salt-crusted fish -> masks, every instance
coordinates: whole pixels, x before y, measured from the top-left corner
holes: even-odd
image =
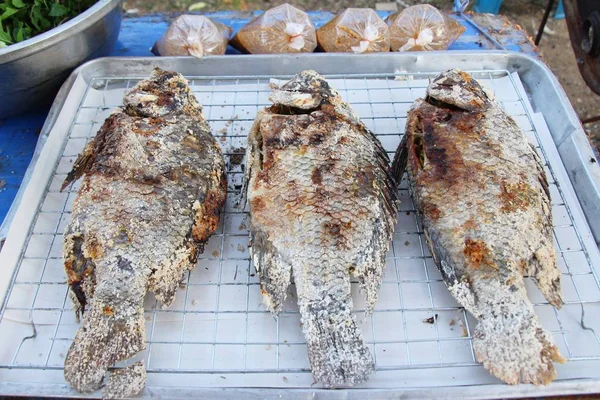
[[[143,304],[146,292],[151,291],[165,307],[173,301],[184,270],[195,267],[196,257],[218,225],[220,210],[226,198],[226,179],[222,154],[185,79],[178,73],[155,69],[150,78],[141,82],[125,95],[123,108],[112,114],[76,161],[72,172],[67,176],[63,188],[80,177],[84,177],[73,206],[72,218],[64,235],[64,265],[77,314],[83,316],[82,325],[76,335],[65,359],[65,377],[78,391],[91,392],[100,387],[109,368],[120,361],[128,359],[144,349],[146,342]],[[145,372],[142,365],[135,364],[111,374],[106,394],[113,397],[133,395],[143,387]]]
[[[389,159],[378,141],[325,79],[313,71],[304,71],[274,91],[269,98],[274,106],[260,111],[250,132],[247,154],[247,196],[250,207],[251,254],[259,276],[264,303],[276,315],[281,309],[293,273],[304,334],[306,338],[313,376],[326,386],[351,385],[365,381],[373,369],[373,361],[354,318],[350,282],[351,275],[355,275],[366,293],[366,311],[370,313],[377,298],[396,215],[396,186],[389,170]]]
[[[394,163],[394,173],[399,179],[406,169],[410,187],[432,255],[451,294],[479,321],[472,338],[477,359],[495,376],[511,384],[522,382],[546,385],[557,376],[553,362],[565,362],[549,333],[541,326],[525,289],[524,276],[531,276],[547,300],[557,308],[561,308],[560,273],[556,265],[552,234],[552,221],[549,188],[543,167],[534,147],[507,112],[467,73],[457,70],[450,70],[438,76],[429,86],[426,99],[418,99],[409,112],[405,136],[397,151]]]

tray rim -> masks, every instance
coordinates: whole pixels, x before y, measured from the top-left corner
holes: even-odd
[[[168,398],[173,399],[182,398],[191,399],[196,398],[226,400],[235,400],[247,398],[259,398],[263,400],[279,400],[284,396],[289,400],[306,399],[360,400],[365,399],[426,399],[430,398],[441,399],[486,399],[509,398],[538,397],[595,394],[600,392],[600,381],[589,379],[578,379],[567,381],[555,381],[547,386],[536,386],[532,384],[521,384],[513,386],[506,384],[495,384],[475,386],[446,386],[422,388],[386,389],[358,388],[341,389],[271,388],[237,388],[216,387],[208,388],[186,387],[168,387],[146,386],[142,392],[134,398]],[[53,397],[64,396],[71,398],[95,398],[100,396],[99,391],[87,395],[77,392],[66,384],[17,384],[3,381],[0,385],[0,396],[18,395],[42,388],[46,390],[35,395],[42,396],[49,395]]]

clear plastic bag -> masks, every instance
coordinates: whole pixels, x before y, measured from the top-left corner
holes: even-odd
[[[327,52],[350,52],[359,53],[389,51],[390,47],[389,28],[385,22],[371,9],[363,8],[348,8],[326,24],[317,30],[317,38],[320,48]]]
[[[390,46],[392,51],[420,51],[445,50],[466,30],[463,26],[434,7],[426,4],[422,4],[409,7],[400,12],[395,13],[389,16],[386,21],[390,28]]]
[[[219,22],[200,15],[181,15],[172,22],[164,36],[155,44],[154,50],[155,54],[163,56],[186,56],[191,55],[197,57],[201,57],[207,55],[216,55],[225,53],[232,30],[231,28]]]
[[[232,46],[243,52],[257,54],[290,53],[313,52],[317,45],[315,27],[305,12],[288,4],[284,4],[268,10],[241,28],[231,41]]]
[[[348,8],[326,24],[317,30],[317,40],[320,48],[327,52],[352,52],[356,53],[375,52],[386,52],[390,50],[390,37],[388,25],[378,16],[374,10],[366,8]]]

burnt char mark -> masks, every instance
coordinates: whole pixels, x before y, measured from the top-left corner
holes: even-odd
[[[123,270],[131,272],[133,271],[133,269],[131,265],[131,261],[126,258],[120,257],[122,256],[117,256],[117,266],[122,270]]]
[[[322,176],[321,171],[319,167],[315,167],[317,168],[314,168],[311,176],[311,181],[316,185],[321,185],[322,183]]]
[[[453,143],[442,135],[434,131],[434,126],[435,122],[430,120],[423,120],[423,149],[428,162],[431,163],[434,169],[433,173],[436,179],[444,179],[449,171],[448,157],[447,150],[458,155],[458,151]],[[417,151],[418,142],[415,142],[415,151]],[[455,162],[457,157],[453,157],[452,162]],[[460,162],[464,165],[461,158]]]
[[[173,71],[163,70],[159,68],[155,68],[153,72],[153,75],[150,81],[150,82],[155,81],[158,86],[163,87],[167,87],[166,83],[170,80],[178,77],[179,75],[178,73]]]
[[[212,187],[206,194],[204,201],[197,212],[195,222],[192,228],[192,236],[195,241],[199,243],[205,243],[216,230],[219,222],[221,211],[226,200],[227,182],[224,171],[220,177],[219,186],[217,187]]]
[[[82,287],[82,281],[78,281],[71,284],[70,288],[75,296],[80,305],[81,313],[80,312],[81,316],[85,311],[85,309],[87,305],[87,299]]]
[[[257,213],[263,212],[266,208],[267,205],[265,201],[262,197],[257,196],[250,200],[250,205],[252,212]]]
[[[311,177],[311,181],[316,185],[322,185],[324,175],[329,173],[336,168],[336,160],[330,159],[322,164],[315,167],[312,172]]]
[[[84,256],[82,247],[84,240],[80,235],[76,237],[72,237],[73,244],[70,251],[66,254],[64,265],[65,271],[67,275],[67,282],[80,305],[80,314],[84,313],[87,303],[87,298],[82,286],[83,286],[84,281],[94,273],[95,265],[93,260]],[[101,249],[97,248],[99,246],[93,246],[90,250],[93,253],[92,256],[100,255]]]
[[[478,187],[484,187],[486,180],[482,173],[484,167],[482,163],[473,161],[464,161],[463,152],[473,146],[488,146],[484,149],[492,157],[499,154],[499,150],[486,142],[482,140],[479,121],[483,118],[483,114],[475,112],[462,112],[443,110],[426,103],[421,103],[420,107],[412,111],[407,126],[408,143],[409,147],[408,157],[420,185],[433,185],[450,190],[454,193],[466,190],[474,185]],[[419,135],[422,137],[422,152],[420,148]],[[450,119],[445,121],[450,113]]]
[[[309,145],[318,145],[325,141],[325,134],[322,132],[315,132],[314,134],[309,137]]]
[[[141,118],[134,121],[131,125],[131,131],[137,135],[146,136],[152,136],[162,128],[164,124],[164,118]]]
[[[442,215],[442,213],[436,205],[429,203],[425,203],[422,207],[422,212],[424,217],[429,218],[432,222],[436,222]]]
[[[352,227],[351,222],[345,223],[333,220],[328,222],[323,223],[323,237],[327,242],[331,242],[337,249],[341,250],[345,250],[349,249],[348,240],[346,232]]]
[[[508,213],[518,211],[516,210],[526,211],[530,205],[536,201],[536,193],[525,181],[521,180],[516,183],[510,183],[505,180],[501,181],[501,190],[499,197],[502,203],[501,211]]]
[[[498,271],[498,266],[494,263],[492,253],[486,243],[481,240],[469,238],[465,238],[463,253],[467,262],[467,267],[474,270],[480,269],[489,272]]]

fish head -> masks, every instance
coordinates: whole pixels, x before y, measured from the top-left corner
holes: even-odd
[[[169,114],[174,114],[185,113],[192,114],[201,112],[201,107],[195,98],[189,87],[188,82],[182,75],[176,72],[163,70],[159,68],[155,68],[150,78],[139,83],[126,94],[124,100],[124,107],[126,112],[132,116],[156,118],[163,117]]]
[[[274,106],[285,107],[302,110],[315,110],[325,104],[333,104],[339,102],[339,95],[335,89],[331,88],[327,81],[314,70],[306,70],[297,74],[289,81],[279,87],[275,87],[269,98]]]
[[[458,109],[468,111],[482,111],[488,108],[493,102],[483,87],[470,74],[458,69],[451,69],[440,74],[431,83],[427,89],[427,102],[436,106],[453,109]]]

